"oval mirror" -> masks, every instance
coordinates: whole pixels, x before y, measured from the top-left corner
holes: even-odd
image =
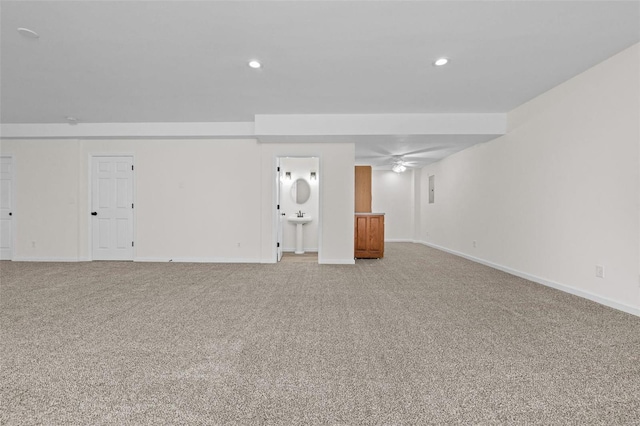
[[[305,179],[299,178],[293,184],[291,188],[291,195],[293,200],[298,204],[303,204],[307,202],[310,197],[311,193],[311,189],[309,183]]]

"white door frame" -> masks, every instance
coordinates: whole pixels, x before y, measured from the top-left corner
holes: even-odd
[[[16,182],[16,174],[15,170],[16,166],[16,158],[15,154],[6,154],[0,156],[4,158],[10,158],[11,164],[11,204],[12,208],[11,223],[11,256],[9,260],[13,261],[15,258],[17,238],[16,233],[17,226],[16,225],[17,220],[16,209],[16,201],[15,188],[17,187]]]
[[[280,167],[280,158],[316,158],[318,161],[318,168],[316,177],[317,181],[319,195],[318,204],[318,263],[320,264],[322,258],[321,254],[323,250],[322,237],[323,215],[323,187],[322,180],[324,174],[322,168],[322,156],[319,154],[311,154],[307,155],[303,154],[294,155],[278,154],[273,157],[273,170],[275,174],[275,179],[272,179],[273,185],[276,185],[276,179],[279,179],[278,165]],[[278,237],[278,220],[280,220],[279,212],[277,209],[277,205],[280,201],[278,194],[281,198],[282,193],[273,186],[273,199],[272,210],[274,219],[272,222],[272,258],[278,263],[277,241]]]
[[[283,220],[282,215],[283,215],[281,207],[282,171],[280,168],[281,158],[279,157],[275,160],[277,161],[276,186],[276,200],[277,206],[276,213],[277,217],[276,226],[277,232],[276,230],[277,239],[276,262],[280,262],[282,257],[283,251],[283,243],[282,239],[283,233]]]
[[[137,209],[136,172],[135,168],[136,162],[135,154],[131,153],[120,153],[89,153],[88,158],[88,198],[87,207],[88,227],[87,231],[88,236],[87,240],[88,258],[89,261],[93,261],[93,231],[92,222],[90,215],[92,208],[93,195],[92,190],[92,166],[93,158],[102,157],[131,157],[134,168],[132,172],[132,197],[134,205],[133,213],[132,226],[133,239],[136,244],[137,229],[136,225]],[[132,260],[135,261],[137,254],[137,245],[134,243],[133,250],[133,256]]]

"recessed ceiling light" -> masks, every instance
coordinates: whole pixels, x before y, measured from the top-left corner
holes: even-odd
[[[251,60],[248,64],[250,67],[256,69],[261,68],[261,63],[259,61],[255,60]]]
[[[435,66],[441,66],[445,65],[450,61],[446,58],[438,58],[434,63]]]
[[[27,37],[36,39],[39,38],[39,34],[32,30],[25,28],[20,27],[22,28],[17,28],[17,31],[22,35]]]

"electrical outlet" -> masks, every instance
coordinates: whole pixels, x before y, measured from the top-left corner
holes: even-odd
[[[475,249],[477,247],[477,243],[475,239],[474,241],[473,239],[472,245]]]
[[[604,278],[604,266],[600,265],[596,265],[596,267],[595,276],[599,278]]]
[[[241,243],[239,241],[237,244],[238,249],[239,248],[241,247]]]
[[[31,243],[32,248],[36,248],[36,243],[37,242],[33,241]]]

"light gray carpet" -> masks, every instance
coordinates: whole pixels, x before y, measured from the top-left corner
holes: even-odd
[[[383,260],[359,260],[355,266],[336,266],[301,263],[258,265],[96,262],[71,264],[2,262],[0,296],[0,424],[342,424],[640,424],[640,319],[421,245],[388,243]]]

